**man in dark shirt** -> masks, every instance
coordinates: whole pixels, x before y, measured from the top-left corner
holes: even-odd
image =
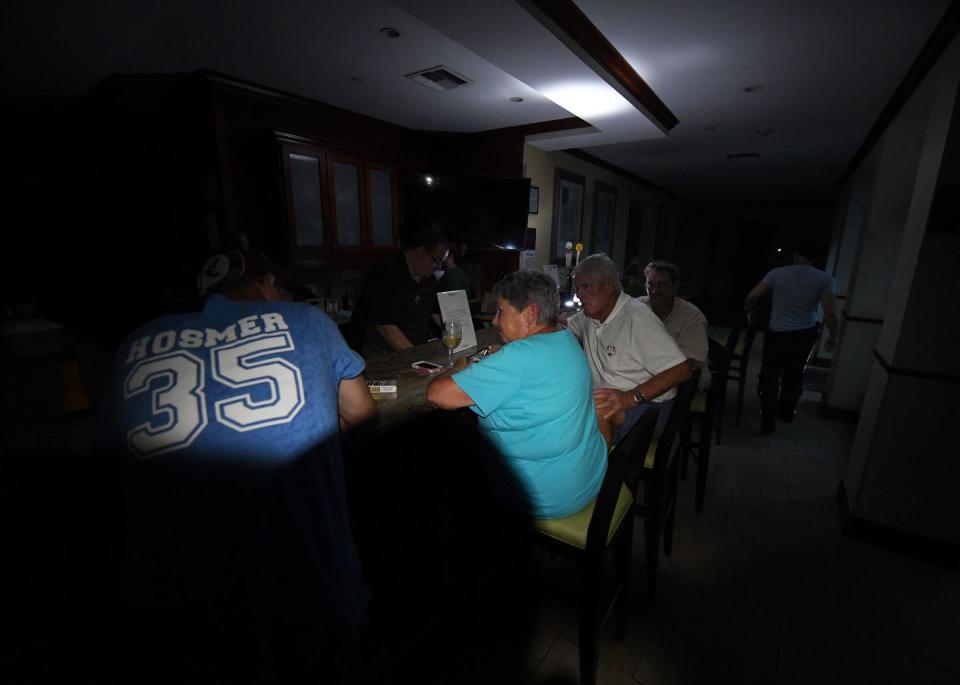
[[[368,275],[353,318],[353,344],[359,347],[364,356],[380,354],[393,350],[402,350],[425,342],[439,332],[430,315],[438,312],[437,281],[432,272],[441,269],[448,252],[448,242],[440,232],[431,231],[414,236],[401,251],[382,264],[372,269]]]
[[[472,299],[474,295],[474,290],[466,272],[457,265],[457,260],[461,259],[466,253],[468,248],[464,237],[460,232],[449,232],[445,233],[449,237],[450,245],[449,253],[444,263],[444,273],[439,282],[439,289],[442,292],[446,291],[465,290],[468,298]]]

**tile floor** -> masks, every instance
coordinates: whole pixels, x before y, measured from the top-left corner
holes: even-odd
[[[704,513],[694,513],[694,481],[682,483],[672,558],[662,557],[659,596],[653,607],[642,601],[642,559],[636,558],[631,620],[625,642],[616,640],[611,624],[604,630],[599,681],[606,685],[673,685],[679,683],[739,684],[960,684],[960,574],[955,568],[906,556],[841,536],[835,494],[855,427],[819,417],[819,394],[805,393],[794,424],[780,424],[772,436],[759,434],[758,397],[748,388],[742,424],[736,428],[728,406],[722,445],[714,448]],[[577,683],[576,603],[533,582],[531,591],[542,592],[535,630],[527,648],[529,680],[538,683]],[[565,560],[539,558],[536,573],[549,574],[553,585]],[[636,526],[634,551],[642,550],[642,525]],[[759,369],[759,357],[750,368]]]

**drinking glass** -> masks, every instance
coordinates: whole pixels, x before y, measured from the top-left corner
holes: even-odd
[[[460,344],[462,337],[462,330],[460,322],[454,321],[445,321],[444,324],[442,339],[443,344],[448,347],[448,366],[453,368],[453,349]]]

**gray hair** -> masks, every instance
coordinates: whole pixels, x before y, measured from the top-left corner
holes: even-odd
[[[644,273],[647,277],[651,272],[658,271],[670,274],[671,282],[675,286],[680,280],[680,272],[679,267],[672,263],[664,261],[652,261],[644,268]]]
[[[537,324],[556,325],[559,315],[560,306],[556,283],[552,278],[540,272],[530,271],[518,271],[503,278],[494,285],[492,294],[505,300],[517,310],[521,311],[532,304],[538,305],[538,313]]]
[[[589,274],[603,281],[613,284],[618,292],[621,288],[620,277],[619,272],[614,262],[605,254],[595,254],[586,258],[577,265],[573,271],[574,276],[581,273]]]

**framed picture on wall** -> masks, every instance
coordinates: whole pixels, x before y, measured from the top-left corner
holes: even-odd
[[[585,199],[585,177],[557,168],[555,174],[555,178],[553,222],[553,253],[552,258],[560,258],[565,256],[565,247],[566,242],[577,243],[581,240]]]
[[[528,214],[537,214],[539,205],[539,187],[531,185],[530,189],[529,198]]]
[[[613,240],[616,212],[617,191],[615,187],[601,182],[595,182],[594,189],[593,220],[593,230],[592,234],[593,242],[592,253],[602,253],[612,257]]]

